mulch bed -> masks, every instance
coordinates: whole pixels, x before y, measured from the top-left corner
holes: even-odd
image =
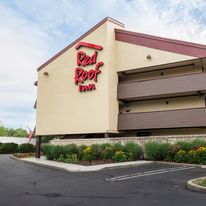
[[[17,158],[21,158],[34,157],[35,155],[35,153],[16,153],[12,155]]]

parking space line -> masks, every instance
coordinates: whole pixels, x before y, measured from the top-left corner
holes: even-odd
[[[155,175],[165,173],[174,172],[178,171],[191,169],[195,168],[194,166],[188,167],[189,166],[184,166],[182,167],[176,167],[163,169],[155,170],[144,172],[136,173],[127,175],[119,176],[114,177],[106,179],[108,181],[120,181],[134,178],[146,176]]]

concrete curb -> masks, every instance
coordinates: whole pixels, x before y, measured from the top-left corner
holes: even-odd
[[[118,163],[102,164],[98,165],[86,166],[74,164],[58,162],[43,159],[29,158],[18,158],[11,155],[10,157],[16,160],[21,161],[35,165],[56,169],[58,169],[71,172],[88,172],[97,171],[105,169],[109,169],[123,167],[140,165],[152,163],[154,161],[142,161],[144,160],[125,162]]]
[[[159,161],[153,161],[156,163],[168,164],[173,165],[188,166],[192,166],[197,167],[206,168],[206,165],[193,164],[185,163],[179,163],[173,162]]]
[[[190,180],[187,182],[187,188],[190,190],[197,192],[206,193],[206,187],[205,187],[198,185],[195,183],[193,182],[200,180],[205,179],[206,177],[200,177],[202,178],[198,178]]]
[[[41,167],[43,167],[55,169],[57,170],[68,171],[67,169],[59,167],[52,165],[48,165],[44,164],[31,161],[29,161],[25,158],[19,158],[15,157],[12,155],[10,155],[10,159],[11,158],[15,160],[19,161],[33,165],[37,165]],[[72,171],[72,170],[69,172],[74,172],[76,171]]]

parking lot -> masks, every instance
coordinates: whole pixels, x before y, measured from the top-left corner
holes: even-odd
[[[182,166],[171,164],[154,163],[143,165],[128,167],[102,170],[97,172],[90,172],[72,173],[38,166],[11,159],[8,155],[0,155],[0,205],[5,206],[40,205],[48,206],[55,205],[61,206],[78,205],[100,206],[131,205],[149,206],[154,205],[179,205],[184,206],[205,205],[206,199],[206,194],[192,192],[186,189],[186,182],[190,179],[202,176],[206,176],[206,169],[202,169],[198,167],[188,166]]]

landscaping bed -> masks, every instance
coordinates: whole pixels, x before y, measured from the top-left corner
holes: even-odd
[[[160,143],[150,142],[146,144],[145,145],[145,154],[147,159],[158,161],[160,160],[171,162],[184,163],[195,164],[199,164],[203,165],[206,164],[206,141],[200,139],[196,139],[192,141],[180,141],[174,144]]]
[[[109,163],[129,161],[133,161],[138,160],[143,158],[143,153],[142,149],[138,144],[132,143],[131,142],[124,145],[118,143],[114,144],[99,144],[101,145],[96,144],[89,146],[82,145],[80,146],[76,146],[75,144],[65,145],[67,146],[51,145],[43,145],[42,147],[42,151],[43,155],[45,155],[48,160],[52,160],[62,162],[69,163],[73,163],[86,165],[103,164]]]
[[[85,165],[104,164],[109,163],[130,161],[143,160],[163,161],[180,163],[199,164],[206,165],[206,141],[200,139],[196,139],[192,141],[180,141],[174,144],[151,142],[146,143],[143,147],[133,142],[129,142],[123,145],[119,143],[113,144],[94,144],[90,146],[83,145],[79,146],[72,144],[63,146],[59,145],[42,145],[42,151],[43,155],[45,155],[48,160],[52,160],[60,162],[80,164]]]
[[[17,158],[23,158],[34,157],[35,155],[35,153],[14,153],[13,156]]]

